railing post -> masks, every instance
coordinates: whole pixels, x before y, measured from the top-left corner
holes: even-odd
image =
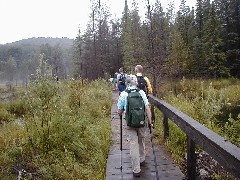
[[[166,115],[164,113],[163,124],[164,136],[164,140],[165,139],[169,137],[169,128],[168,119]]]
[[[187,175],[189,180],[196,180],[196,162],[195,147],[195,143],[188,135],[187,137]]]
[[[152,120],[153,125],[155,122],[155,118],[154,105],[151,105],[151,108]]]

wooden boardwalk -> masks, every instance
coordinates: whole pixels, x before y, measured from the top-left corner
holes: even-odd
[[[185,179],[184,174],[180,170],[173,162],[170,156],[157,144],[153,141],[153,145],[150,138],[149,132],[147,133],[146,144],[146,157],[145,164],[141,168],[141,175],[139,178],[133,177],[129,149],[129,144],[125,130],[126,124],[123,118],[123,138],[122,136],[123,144],[123,148],[121,152],[120,147],[120,119],[117,113],[117,101],[118,93],[113,91],[113,101],[111,114],[112,118],[112,124],[111,122],[112,132],[112,143],[109,151],[107,163],[106,176],[106,180],[116,180],[120,179],[129,180],[135,179],[142,180],[152,180],[156,179],[167,180],[180,180]],[[121,169],[121,156],[122,158],[122,172]]]

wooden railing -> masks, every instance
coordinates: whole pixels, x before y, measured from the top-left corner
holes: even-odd
[[[215,133],[198,122],[172,106],[161,100],[149,94],[149,100],[152,105],[157,108],[162,112],[164,116],[163,120],[164,138],[167,138],[169,135],[169,130],[168,119],[172,120],[178,127],[186,133],[187,137],[187,175],[189,180],[196,180],[196,162],[195,147],[195,143],[197,144],[205,151],[217,161],[222,166],[228,171],[236,177],[240,178],[240,148],[227,141],[222,137]]]

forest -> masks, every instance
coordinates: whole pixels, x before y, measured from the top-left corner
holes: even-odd
[[[150,4],[149,1],[145,1],[145,17],[140,16],[138,4],[136,0],[131,4],[126,0],[121,19],[112,19],[110,14],[108,4],[102,4],[101,0],[96,0],[92,2],[92,10],[86,30],[79,29],[78,35],[73,41],[66,38],[59,39],[57,44],[51,43],[44,38],[34,38],[30,39],[0,46],[0,65],[1,79],[6,79],[9,81],[20,79],[26,83],[29,77],[36,69],[40,61],[39,54],[43,56],[42,60],[47,62],[52,68],[52,74],[62,79],[69,77],[89,79],[91,80],[106,76],[106,74],[113,76],[116,71],[123,65],[127,73],[131,73],[135,64],[142,64],[145,68],[145,73],[150,76],[155,86],[163,78],[181,79],[182,77],[195,78],[211,78],[240,77],[240,0],[230,0],[226,1],[220,0],[198,0],[195,8],[191,8],[182,0],[178,11],[176,13],[172,0],[164,12],[161,1],[156,0],[154,4]],[[61,46],[60,43],[65,41],[66,46]],[[33,39],[38,40],[38,43],[34,43]],[[52,41],[55,38],[48,38]]]
[[[159,0],[152,4],[146,1],[146,10],[144,19],[140,16],[137,1],[133,1],[131,7],[126,0],[122,19],[109,20],[109,13],[106,5],[100,4],[100,1],[93,3],[91,18],[87,30],[82,36],[79,31],[79,36],[75,39],[74,48],[74,60],[73,58],[74,75],[80,74],[81,77],[92,79],[99,77],[103,77],[105,72],[112,73],[118,70],[119,66],[124,66],[126,71],[130,73],[135,64],[142,64],[145,68],[147,73],[151,76],[155,85],[162,78],[166,77],[177,78],[187,77],[192,78],[205,78],[240,77],[240,12],[240,0],[230,0],[226,1],[220,0],[198,0],[195,8],[190,9],[184,0],[182,0],[178,11],[175,13],[174,5],[170,2],[169,6],[165,13]]]

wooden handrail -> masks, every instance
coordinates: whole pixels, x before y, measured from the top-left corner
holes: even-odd
[[[187,150],[188,158],[187,163],[188,179],[196,179],[196,166],[195,147],[195,143],[197,144],[205,151],[217,161],[221,165],[228,171],[240,179],[240,148],[229,142],[225,139],[190,117],[185,114],[172,106],[161,100],[156,97],[149,95],[149,100],[151,104],[159,109],[164,115],[164,127],[168,127],[166,118],[172,120],[179,128],[185,132],[188,138],[188,145]],[[169,130],[164,128],[164,136],[169,136]]]

